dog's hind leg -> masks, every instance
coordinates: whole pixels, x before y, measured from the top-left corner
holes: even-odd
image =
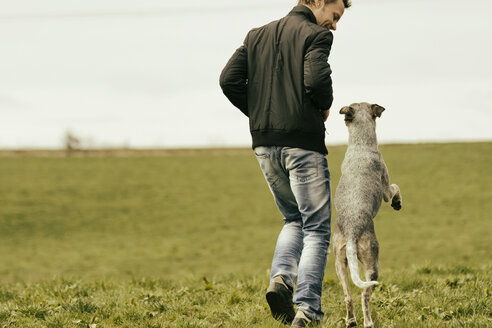
[[[378,258],[379,246],[374,232],[368,231],[363,235],[359,241],[358,248],[359,257],[364,267],[366,280],[371,281],[376,281],[378,278]],[[364,328],[373,328],[373,323],[370,312],[370,299],[373,287],[373,285],[364,289],[361,296],[361,300],[364,318]]]
[[[348,276],[348,264],[346,256],[346,241],[344,237],[339,233],[335,232],[333,239],[333,247],[335,259],[335,266],[337,275],[341,283],[343,290],[345,298],[346,308],[347,313],[346,320],[346,327],[355,327],[357,324],[356,319],[354,313],[354,309],[353,300],[350,294]]]

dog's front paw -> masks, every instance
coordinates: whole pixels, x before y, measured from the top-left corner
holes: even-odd
[[[393,198],[391,205],[392,206],[394,210],[399,211],[402,207],[402,203],[401,199],[397,199]]]
[[[346,319],[346,328],[350,328],[358,326],[357,325],[357,323],[356,318],[349,318],[351,319]]]

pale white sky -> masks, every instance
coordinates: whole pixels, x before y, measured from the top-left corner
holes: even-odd
[[[260,0],[237,1],[213,0],[204,1],[108,0],[0,0],[0,148],[61,148],[64,133],[69,129],[93,146],[172,147],[217,146],[250,146],[250,138],[247,119],[226,100],[217,84],[220,71],[250,29],[286,15],[298,1]],[[378,103],[387,109],[379,120],[377,129],[380,142],[398,142],[492,140],[492,21],[489,16],[492,11],[492,1],[478,0],[472,3],[461,0],[353,0],[353,7],[347,10],[338,27],[329,61],[333,70],[335,99],[331,116],[326,124],[329,134],[326,139],[328,144],[345,143],[349,136],[338,109],[353,102],[365,101]]]

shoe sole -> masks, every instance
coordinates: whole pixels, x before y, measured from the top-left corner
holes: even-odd
[[[275,284],[273,288],[269,289],[266,294],[266,299],[268,303],[273,317],[277,320],[281,321],[285,324],[289,324],[294,320],[295,314],[293,307],[292,301],[291,299],[292,295],[283,285],[279,284]]]

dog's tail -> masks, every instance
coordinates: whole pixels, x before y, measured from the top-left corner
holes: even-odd
[[[376,281],[370,281],[366,282],[361,280],[359,276],[358,262],[357,253],[357,248],[355,240],[352,238],[347,238],[346,250],[346,254],[347,258],[352,280],[355,285],[360,288],[365,288],[373,286],[379,283]]]

